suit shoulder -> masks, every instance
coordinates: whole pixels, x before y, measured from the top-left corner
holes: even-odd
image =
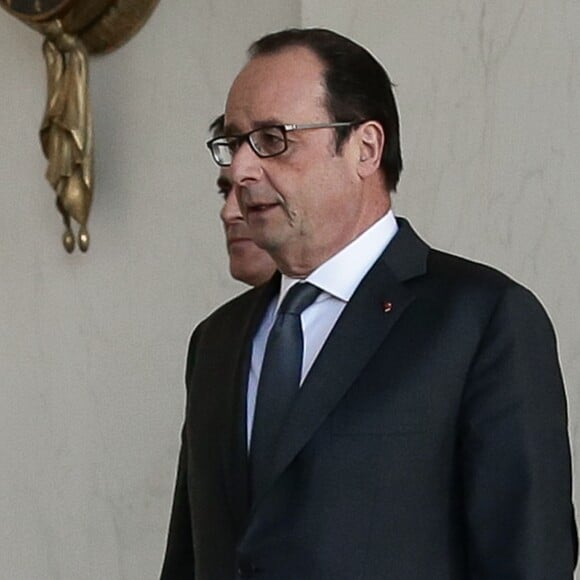
[[[228,345],[243,333],[262,295],[262,289],[251,289],[220,306],[197,325],[192,333],[189,343],[186,368],[186,377],[189,377],[198,352],[203,352],[205,357],[214,352],[219,356],[228,350]]]
[[[423,282],[427,282],[425,288],[432,291],[439,289],[447,291],[462,290],[466,291],[470,289],[479,292],[498,293],[509,287],[518,285],[513,279],[493,267],[431,247],[420,238],[405,219],[398,218],[399,232],[387,249],[387,264],[396,274],[400,279],[412,279],[417,276]]]
[[[232,322],[240,318],[245,313],[249,312],[254,306],[259,298],[261,290],[260,288],[252,288],[236,296],[225,303],[219,306],[204,318],[197,326],[194,330],[194,334],[202,334],[209,328],[213,329],[227,326],[231,329]]]
[[[514,279],[494,267],[465,258],[438,250],[431,249],[429,253],[427,264],[427,273],[431,278],[449,289],[453,288],[477,295],[486,295],[498,299],[506,295],[511,296],[527,297],[526,300],[538,300],[532,292]]]
[[[225,317],[228,317],[235,314],[240,311],[243,311],[254,303],[261,290],[260,288],[251,288],[241,294],[236,296],[218,307],[206,317],[205,321],[211,321]]]
[[[445,288],[451,295],[456,297],[460,296],[467,297],[477,303],[485,302],[492,310],[499,305],[509,305],[518,310],[545,314],[545,309],[536,295],[530,290],[504,273],[490,266],[438,250],[431,249],[429,253],[427,263],[427,273],[430,278],[439,287]]]
[[[427,271],[431,275],[459,283],[470,283],[478,285],[500,290],[512,285],[520,285],[504,273],[490,266],[465,258],[438,250],[431,249],[428,256],[427,267]]]

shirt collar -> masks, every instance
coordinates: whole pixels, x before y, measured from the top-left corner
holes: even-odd
[[[321,289],[325,293],[347,303],[363,278],[382,253],[399,230],[392,209],[386,214],[344,248],[313,271],[303,282],[309,282]],[[282,275],[276,310],[290,288],[301,280]],[[325,295],[321,294],[316,301],[324,299]]]

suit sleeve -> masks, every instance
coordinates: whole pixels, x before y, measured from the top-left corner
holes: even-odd
[[[187,444],[185,438],[185,425],[184,427],[178,465],[171,517],[169,527],[165,557],[161,573],[160,580],[194,580],[194,560],[190,513],[187,485]]]
[[[471,367],[463,398],[461,444],[464,498],[466,506],[466,528],[470,578],[480,580],[571,580],[576,560],[577,540],[571,496],[571,473],[566,404],[554,333],[547,316],[537,300],[527,290],[515,285],[508,288],[499,300],[490,319]]]
[[[182,430],[181,442],[174,495],[165,556],[161,572],[160,580],[195,580],[195,573],[193,539],[191,523],[191,514],[188,490],[188,455],[187,432],[187,417]],[[191,338],[188,354],[187,365],[185,376],[186,386],[188,386],[192,370],[195,353],[195,347],[199,333],[199,327]]]

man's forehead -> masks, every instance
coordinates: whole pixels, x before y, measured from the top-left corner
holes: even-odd
[[[242,70],[231,87],[226,104],[225,117],[226,132],[231,133],[246,131],[268,125],[301,122],[310,122],[313,114],[325,113],[325,92],[323,76],[323,65],[316,55],[309,50],[300,47],[285,50],[279,53],[254,57]],[[302,120],[301,115],[306,115]]]
[[[283,125],[287,123],[282,117],[272,116],[264,119],[260,118],[255,118],[250,114],[243,116],[249,120],[242,122],[236,120],[235,114],[231,121],[226,122],[224,129],[225,135],[234,135],[243,132],[247,130],[251,130],[279,125]]]

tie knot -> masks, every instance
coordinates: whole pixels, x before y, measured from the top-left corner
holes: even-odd
[[[320,289],[307,282],[305,283],[297,283],[290,289],[282,302],[279,311],[281,313],[286,313],[300,315],[306,308],[312,304],[321,291]]]

